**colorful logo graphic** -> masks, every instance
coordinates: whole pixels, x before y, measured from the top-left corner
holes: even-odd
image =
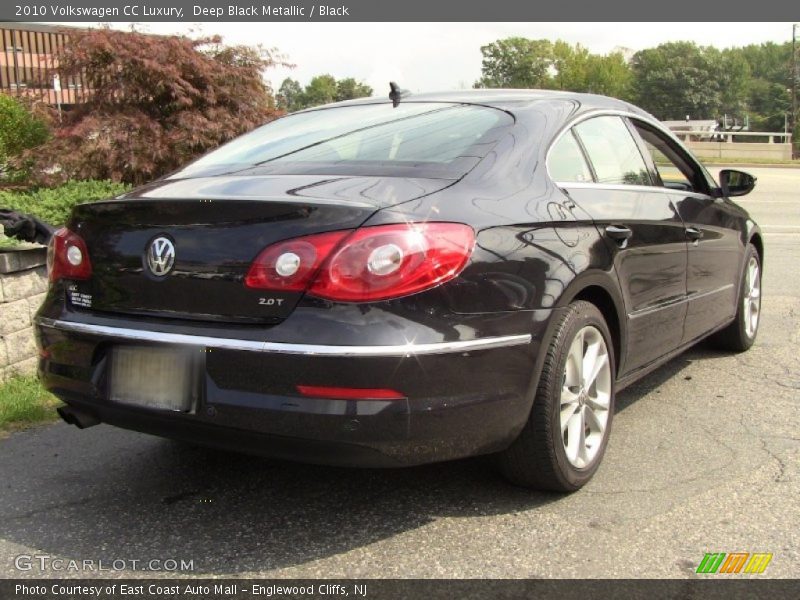
[[[773,553],[756,553],[738,552],[736,553],[706,553],[704,557],[697,568],[696,572],[702,574],[736,574],[740,573],[749,574],[756,574],[763,573],[772,559]]]

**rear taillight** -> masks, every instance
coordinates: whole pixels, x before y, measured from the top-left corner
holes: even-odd
[[[305,291],[324,260],[339,243],[351,232],[348,230],[312,235],[285,241],[269,246],[260,253],[251,266],[245,280],[246,287],[282,291]]]
[[[470,226],[451,223],[426,223],[376,226],[356,230],[329,258],[312,282],[308,292],[316,296],[333,300],[358,302],[395,298],[428,289],[453,278],[464,268],[470,256],[474,242],[474,232]]]
[[[246,285],[253,288],[290,291],[307,291],[315,296],[336,301],[363,302],[395,298],[426,290],[456,277],[467,264],[474,245],[474,232],[470,226],[454,223],[412,223],[374,226],[356,230],[313,235],[286,241],[267,247],[255,260],[245,280]]]
[[[86,244],[81,237],[63,227],[54,233],[48,245],[47,260],[49,279],[52,283],[62,279],[86,280],[91,277],[92,269]]]

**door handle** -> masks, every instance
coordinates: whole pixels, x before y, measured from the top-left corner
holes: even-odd
[[[633,233],[631,229],[623,226],[610,225],[605,228],[606,234],[612,239],[618,242],[623,242],[631,238]]]
[[[703,237],[703,232],[695,227],[689,227],[685,229],[685,233],[687,238],[693,241],[697,241]]]

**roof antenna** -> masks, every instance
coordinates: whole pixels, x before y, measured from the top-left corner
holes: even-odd
[[[389,99],[392,101],[394,109],[398,106],[402,98],[409,95],[411,93],[406,90],[402,90],[396,82],[390,81],[390,88]]]

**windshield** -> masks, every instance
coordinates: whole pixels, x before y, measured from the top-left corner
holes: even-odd
[[[274,121],[238,138],[203,157],[171,176],[175,178],[206,176],[239,172],[243,174],[280,173],[394,175],[460,178],[491,150],[506,128],[513,123],[513,118],[501,110],[479,106],[437,103],[409,103],[394,108],[387,103],[338,107],[293,114]]]

